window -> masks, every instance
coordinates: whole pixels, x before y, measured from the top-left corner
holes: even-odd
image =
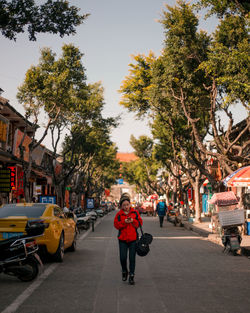
[[[3,218],[11,216],[25,216],[29,218],[37,218],[42,216],[46,208],[46,204],[37,204],[25,206],[26,205],[12,204],[5,204],[7,205],[3,205],[1,209],[0,207],[0,218]]]

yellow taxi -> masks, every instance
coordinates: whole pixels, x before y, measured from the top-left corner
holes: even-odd
[[[45,231],[43,235],[35,239],[41,249],[52,255],[55,261],[60,262],[64,261],[63,260],[65,248],[75,252],[76,246],[77,230],[75,221],[73,219],[73,213],[64,213],[60,207],[54,204],[32,203],[19,203],[17,204],[6,204],[0,207],[0,240],[8,239],[15,236],[25,235],[25,227],[28,220],[31,224],[33,220],[36,223],[38,218],[45,226]]]

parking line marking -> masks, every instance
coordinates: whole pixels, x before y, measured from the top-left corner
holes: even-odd
[[[57,264],[51,264],[34,282],[17,297],[9,306],[4,309],[1,313],[14,313],[23,303],[26,299],[32,295],[32,294],[53,271],[58,267],[60,263],[55,263]],[[88,236],[88,235],[92,230],[93,229],[89,229],[86,233],[79,237],[78,241],[81,241]],[[102,220],[102,219],[95,223],[95,227],[99,225]]]
[[[3,311],[0,313],[12,313],[16,311],[21,305],[41,284],[58,266],[60,264],[56,263],[58,264],[53,264],[48,267],[41,275],[41,276],[36,279],[27,289],[16,298],[12,304],[11,304]]]
[[[172,236],[168,237],[167,236],[165,237],[152,237],[155,239],[162,239],[169,240],[171,239],[176,240],[180,239],[178,240],[188,239],[186,240],[191,239],[199,239],[200,241],[201,237],[197,236],[184,236],[176,237],[178,236],[174,237],[175,236],[171,237]]]

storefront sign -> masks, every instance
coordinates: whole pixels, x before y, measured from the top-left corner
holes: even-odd
[[[56,204],[56,196],[39,196],[39,202],[41,203],[45,203]]]
[[[20,158],[20,151],[19,147],[21,143],[24,148],[24,160],[28,162],[29,162],[29,146],[32,141],[32,140],[28,135],[24,135],[24,133],[17,129],[15,132],[13,148],[13,153],[16,157]],[[45,148],[42,146],[37,146],[32,152],[32,159],[36,164],[40,166],[42,162],[43,157],[45,152]]]
[[[23,180],[24,173],[21,167],[17,166],[16,169],[16,190],[13,189],[13,194],[15,198],[18,198],[18,196],[23,195],[24,195],[24,191]]]
[[[11,190],[11,170],[7,168],[3,169],[4,168],[0,169],[0,192],[4,192],[9,193]]]
[[[8,123],[5,122],[0,119],[0,141],[3,142],[7,142],[8,128]]]
[[[16,190],[16,184],[17,172],[17,168],[14,166],[9,166],[8,169],[10,169],[11,173],[11,190]]]
[[[40,166],[42,162],[43,157],[45,152],[45,148],[41,146],[39,146],[35,148],[32,152],[32,158],[35,163]]]
[[[30,137],[26,135],[25,136],[23,135],[25,134],[18,129],[15,132],[13,148],[13,153],[16,157],[20,158],[20,151],[19,147],[22,141],[23,141],[23,144],[22,144],[24,148],[24,160],[28,162],[29,160],[29,145],[31,142],[32,141]],[[24,140],[23,140],[23,136],[24,136]]]
[[[193,192],[192,188],[189,188],[187,192],[188,196],[188,199],[191,200],[193,199]]]
[[[42,186],[40,185],[36,185],[35,188],[35,194],[38,195],[42,193]]]
[[[86,201],[87,209],[93,209],[94,207],[94,199],[92,198],[87,198]]]
[[[110,194],[110,190],[109,189],[105,189],[105,195],[107,198]]]

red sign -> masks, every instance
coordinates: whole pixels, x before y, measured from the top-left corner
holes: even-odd
[[[19,197],[17,196],[24,195],[23,180],[24,173],[21,167],[17,167],[16,170],[16,189],[14,190],[13,191],[14,196],[17,198]]]
[[[107,198],[110,194],[110,190],[109,189],[105,189],[105,194]]]
[[[20,151],[19,146],[23,140],[24,154],[24,160],[28,162],[29,160],[29,145],[32,141],[32,139],[28,136],[26,135],[18,129],[15,132],[13,148],[13,155],[19,158],[20,158]]]
[[[191,200],[193,199],[193,192],[192,188],[189,188],[187,192],[188,194],[188,199]]]
[[[17,172],[17,168],[14,166],[10,166],[8,167],[11,171],[11,190],[16,190],[16,182]]]

